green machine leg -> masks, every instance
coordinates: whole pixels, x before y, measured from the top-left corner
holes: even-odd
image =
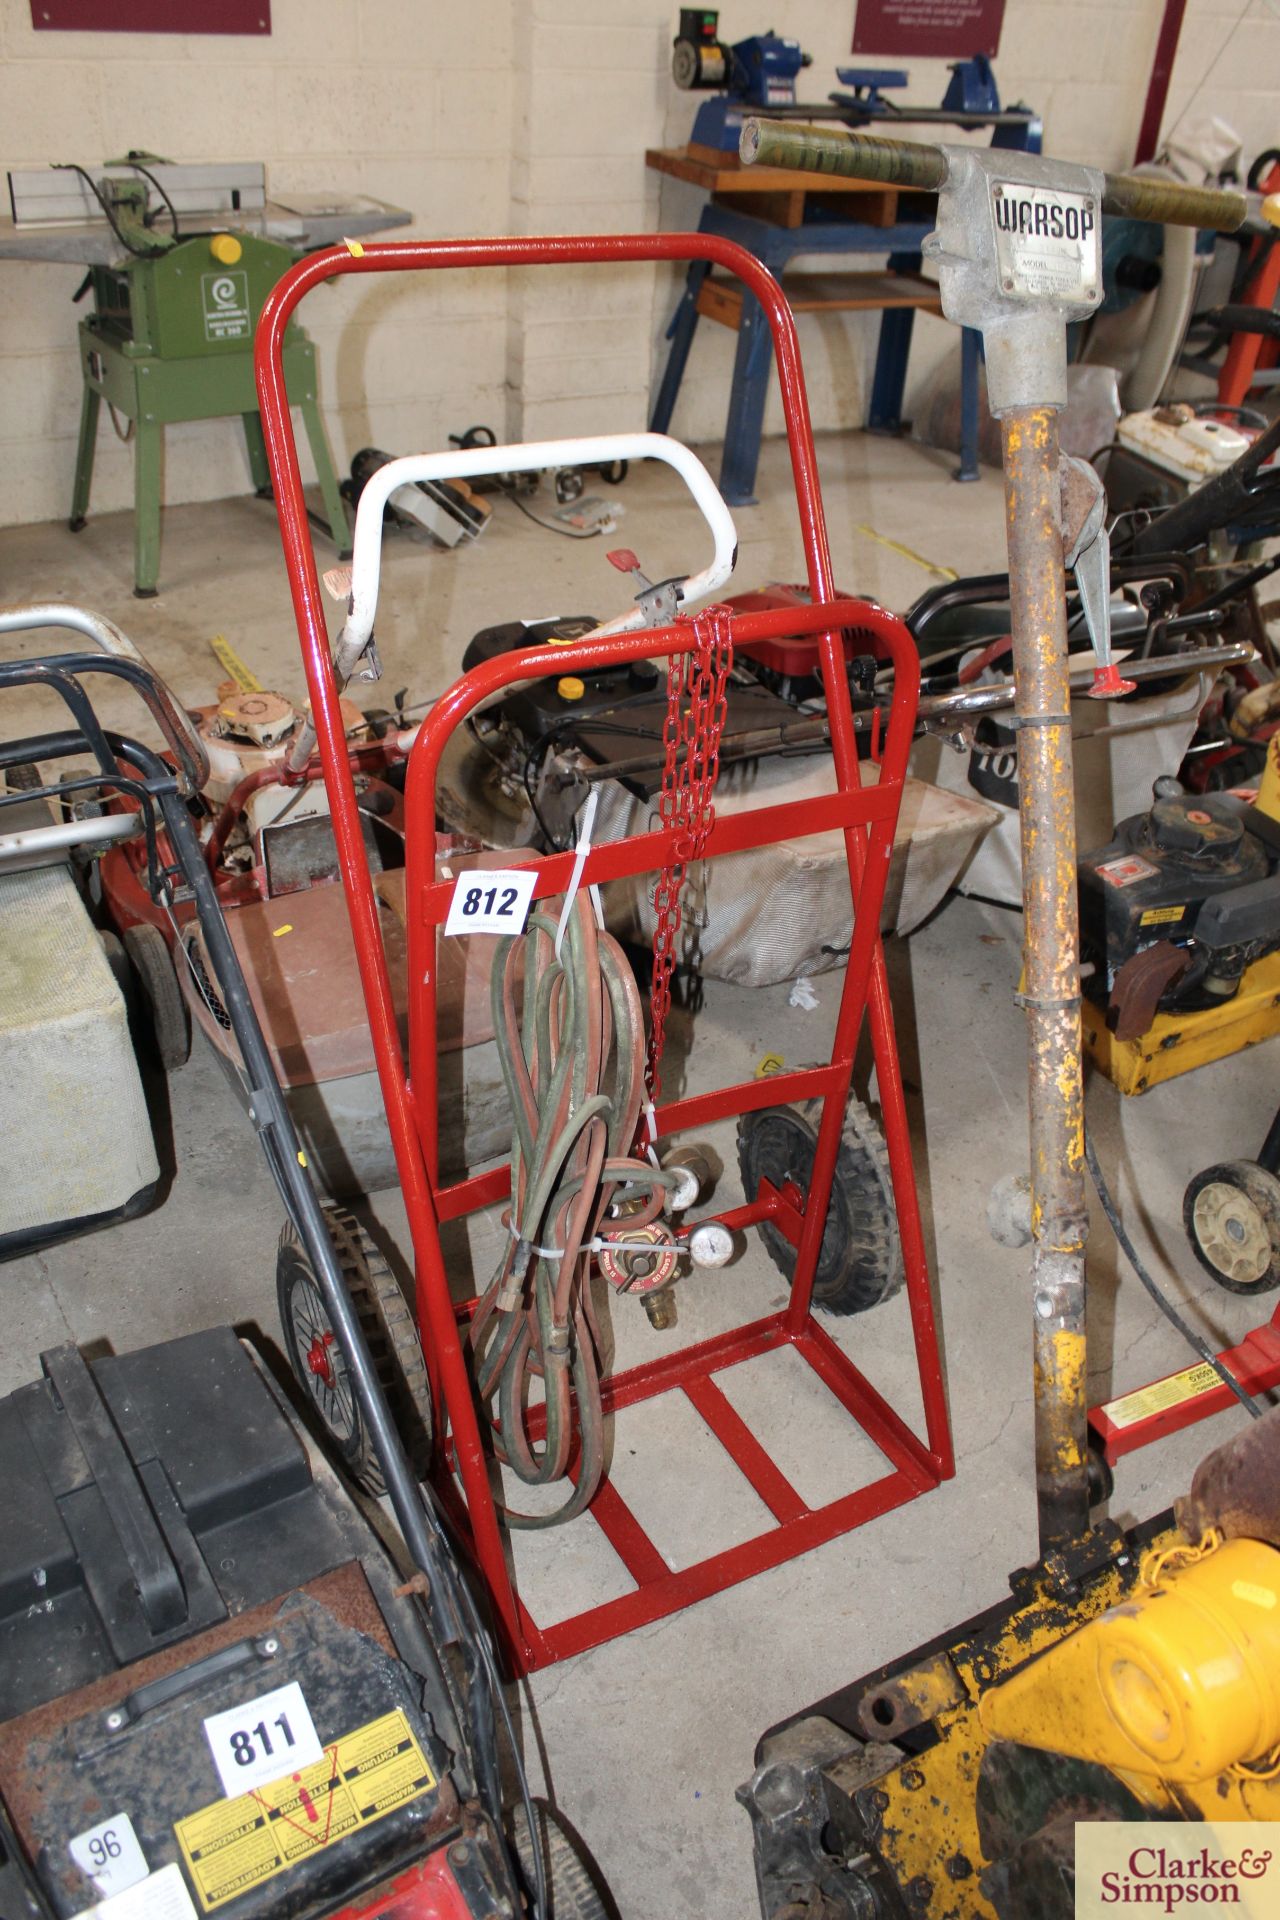
[[[69,527],[72,532],[79,532],[85,526],[92,481],[100,407],[100,396],[86,379],[83,388],[81,415]]]
[[[271,481],[260,415],[255,409],[242,414],[243,428],[253,484],[256,494],[263,499],[271,497]]]
[[[350,559],[352,550],[352,536],[345,503],[341,495],[324,426],[314,393],[300,399],[299,405],[322,496],[330,533],[340,560]]]
[[[135,475],[135,597],[154,597],[158,589],[163,445],[163,428],[158,422],[139,418],[136,423],[134,445]]]

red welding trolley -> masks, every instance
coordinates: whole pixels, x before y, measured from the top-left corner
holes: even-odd
[[[792,314],[775,279],[745,250],[709,235],[671,235],[383,243],[322,250],[284,275],[264,306],[256,342],[256,379],[287,567],[373,1043],[412,1238],[417,1312],[436,1414],[436,1476],[491,1595],[513,1665],[525,1671],[583,1651],[792,1558],[932,1489],[955,1471],[879,924],[916,710],[919,661],[904,623],[875,605],[836,598],[801,363]],[[634,1582],[634,1589],[542,1629],[528,1614],[510,1571],[463,1342],[469,1310],[452,1301],[439,1239],[441,1224],[501,1201],[510,1193],[506,1166],[444,1186],[438,1177],[436,951],[454,883],[437,879],[434,844],[436,777],[448,737],[481,702],[510,683],[661,656],[682,657],[705,645],[709,617],[742,645],[816,635],[829,715],[836,790],[826,796],[735,813],[713,823],[703,849],[707,859],[838,828],[844,834],[855,921],[830,1063],[676,1100],[658,1108],[659,1137],[803,1098],[823,1103],[807,1193],[762,1182],[743,1206],[717,1216],[732,1230],[768,1222],[798,1249],[788,1303],[782,1310],[602,1381],[606,1416],[664,1394],[684,1394],[774,1518],[761,1533],[677,1570],[665,1560],[607,1475],[578,1526],[595,1521]],[[522,648],[482,663],[456,682],[425,719],[410,760],[407,785],[406,906],[410,992],[407,1061],[397,1023],[335,682],[283,370],[284,331],[303,296],[320,283],[344,274],[699,259],[739,276],[769,322],[779,373],[811,605],[727,616],[721,611],[585,644]],[[811,1293],[864,1016],[870,1024],[924,1414],[923,1439],[894,1411],[812,1315]],[[802,1498],[716,1382],[727,1369],[783,1346],[802,1358],[892,1464],[869,1484],[815,1507]],[[878,784],[862,785],[840,629],[869,630],[896,670]],[[581,876],[584,885],[660,870],[680,858],[673,826],[595,847]],[[532,859],[536,899],[564,893],[571,882],[573,854]]]

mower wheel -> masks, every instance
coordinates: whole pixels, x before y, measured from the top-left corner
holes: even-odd
[[[1244,1296],[1265,1293],[1280,1284],[1280,1179],[1252,1161],[1215,1164],[1196,1175],[1186,1189],[1183,1204],[1183,1223],[1192,1248],[1202,1266],[1225,1289]]]
[[[872,1308],[898,1290],[904,1275],[890,1171],[882,1135],[866,1107],[852,1097],[848,1105],[813,1287],[813,1302],[835,1314],[852,1314]],[[746,1200],[753,1200],[763,1177],[780,1191],[792,1186],[804,1200],[813,1166],[823,1101],[815,1100],[804,1104],[764,1109],[744,1116],[738,1126],[739,1160]],[[767,1221],[760,1226],[764,1243],[779,1270],[790,1280],[795,1270],[796,1250],[777,1225]]]
[[[611,1920],[612,1912],[587,1867],[580,1848],[552,1808],[535,1799],[533,1805],[543,1851],[548,1895],[548,1920]],[[535,1882],[528,1823],[523,1807],[516,1807],[512,1819],[514,1845],[532,1911]]]
[[[346,1210],[330,1204],[323,1209],[343,1278],[370,1349],[374,1366],[415,1473],[425,1478],[431,1455],[432,1409],[426,1366],[410,1306],[388,1264],[361,1224]],[[384,1476],[355,1395],[352,1377],[332,1326],[311,1261],[291,1222],[282,1230],[277,1255],[277,1297],[286,1350],[293,1371],[317,1411],[337,1455],[359,1485],[376,1497],[386,1493]]]
[[[191,1046],[191,1032],[189,1012],[181,990],[168,944],[159,928],[143,923],[124,930],[123,944],[141,984],[155,1038],[158,1056],[166,1072],[174,1071],[189,1059]]]

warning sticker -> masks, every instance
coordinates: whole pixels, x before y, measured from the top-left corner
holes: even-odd
[[[1122,1429],[1191,1399],[1222,1383],[1214,1368],[1203,1362],[1105,1405],[1101,1410],[1114,1426]]]
[[[211,1911],[435,1788],[438,1782],[402,1711],[398,1710],[327,1745],[320,1761],[238,1797],[216,1802],[174,1824],[183,1857],[205,1912]]]
[[[1157,868],[1137,855],[1125,855],[1101,864],[1097,870],[1099,877],[1109,886],[1120,888],[1136,884],[1144,879],[1155,876],[1158,872]]]
[[[1139,924],[1143,926],[1177,922],[1183,919],[1186,909],[1185,904],[1181,904],[1146,910],[1141,915]]]

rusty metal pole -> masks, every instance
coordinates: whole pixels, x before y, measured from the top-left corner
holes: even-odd
[[[943,311],[951,321],[983,332],[990,409],[1002,426],[1019,760],[1033,1231],[1032,1288],[1038,1526],[1042,1557],[1089,1533],[1084,1248],[1086,1228],[1074,801],[1058,416],[1067,399],[1066,328],[1094,312],[1103,298],[1099,217],[1105,212],[1235,231],[1247,216],[1243,197],[1001,150],[928,146],[843,130],[748,119],[742,132],[741,159],[938,191],[937,226],[921,249],[937,266]],[[1067,530],[1099,662],[1109,662],[1109,568],[1097,530],[1089,534],[1087,486],[1079,526]],[[1095,677],[1094,691],[1107,697],[1127,689],[1111,668]],[[1085,584],[1096,588],[1096,619]]]
[[[1027,1027],[1033,1245],[1032,1281],[1037,1508],[1041,1554],[1087,1532],[1089,1516],[1085,1342],[1085,1199],[1075,811],[1057,409],[1045,404],[1004,410],[1002,426],[1018,751],[1024,931],[1024,994]]]

